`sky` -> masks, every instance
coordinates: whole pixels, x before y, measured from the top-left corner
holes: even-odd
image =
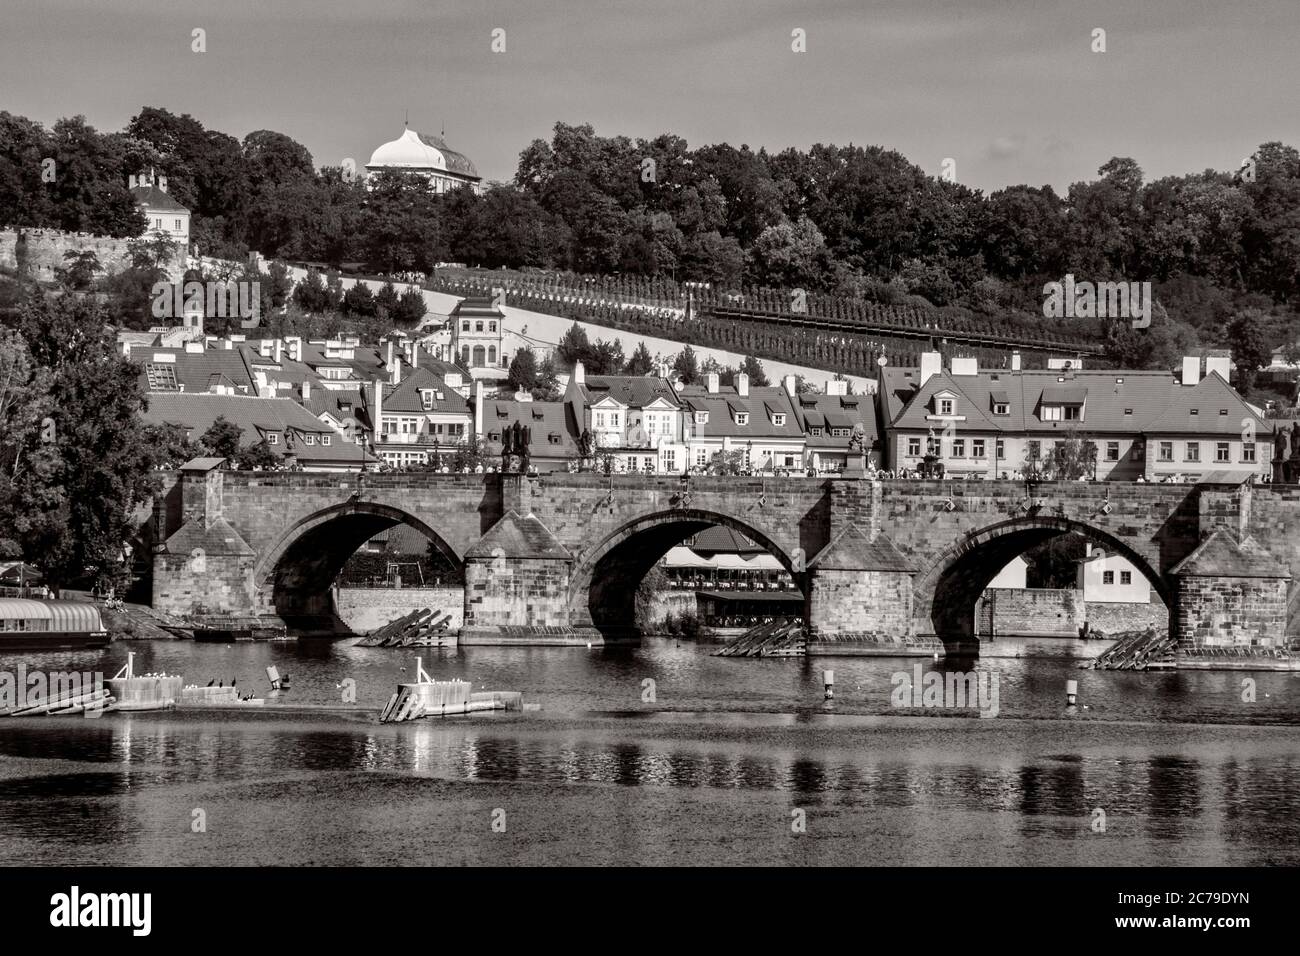
[[[957,181],[987,192],[1018,183],[1066,188],[1117,155],[1135,158],[1148,177],[1235,168],[1262,142],[1280,140],[1300,147],[1300,0],[591,0],[0,0],[0,108],[45,123],[80,113],[101,132],[121,129],[145,104],[192,115],[211,128],[239,137],[260,128],[281,131],[308,147],[317,165],[364,164],[377,146],[400,135],[407,112],[413,129],[445,136],[448,146],[469,156],[487,180],[510,180],[521,150],[559,122],[592,124],[599,134],[649,138],[667,131],[683,136],[692,147],[719,142],[776,150],[822,143],[873,145],[894,149],[936,176],[952,158]],[[791,50],[795,29],[806,32],[806,53]],[[193,51],[193,30],[205,30],[206,52]],[[504,30],[505,52],[492,52],[494,30]],[[1105,52],[1093,52],[1097,29],[1105,30]]]

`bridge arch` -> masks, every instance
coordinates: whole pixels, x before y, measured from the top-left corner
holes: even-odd
[[[975,604],[993,579],[1007,563],[1027,550],[1063,534],[1077,534],[1099,545],[1107,553],[1123,556],[1146,577],[1167,607],[1172,608],[1173,595],[1168,581],[1153,567],[1147,558],[1122,539],[1094,526],[1058,515],[1027,515],[989,525],[963,536],[945,551],[913,580],[913,619],[916,632],[936,634],[947,643],[975,645]]]
[[[403,509],[375,502],[353,500],[330,506],[303,517],[279,535],[274,544],[262,555],[254,569],[255,584],[266,602],[283,618],[331,618],[334,612],[330,592],[331,585],[346,562],[366,541],[398,524],[405,524],[420,532],[452,567],[463,568],[463,558],[433,527]]]
[[[575,623],[592,625],[607,635],[617,636],[634,634],[635,601],[638,585],[661,558],[674,546],[680,544],[692,535],[714,526],[726,527],[750,540],[776,558],[806,597],[803,565],[767,534],[745,521],[723,512],[702,509],[680,508],[646,513],[626,522],[577,555],[570,579],[569,605],[571,618]]]

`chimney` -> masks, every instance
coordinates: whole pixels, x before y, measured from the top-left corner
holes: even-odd
[[[403,351],[407,364],[414,365],[413,353],[415,345],[414,341],[405,341],[403,347]]]
[[[1225,382],[1230,381],[1230,364],[1231,360],[1228,356],[1216,355],[1206,355],[1205,360],[1205,373],[1206,377],[1215,372],[1219,374]]]
[[[418,368],[418,362],[421,349],[418,343],[413,343],[411,354],[411,364],[413,369]]]
[[[475,435],[481,438],[483,434],[484,402],[484,390],[482,380],[476,380],[474,386],[475,403],[474,422],[474,431]],[[581,368],[581,363],[578,363],[577,368]]]
[[[707,376],[707,391],[711,394],[717,394],[719,391],[719,374],[715,372],[710,372]]]
[[[973,376],[978,374],[978,360],[974,357],[954,357],[951,361],[951,373],[955,376],[959,375],[964,376]]]
[[[785,375],[783,382],[784,388],[788,396],[793,397],[797,395],[798,389],[798,378],[795,374]]]
[[[284,343],[282,339],[277,337],[274,341],[273,348],[273,353],[274,361],[278,364],[282,363],[283,357],[283,350]]]
[[[927,351],[920,354],[920,385],[924,386],[928,379],[942,371],[942,354],[936,351]]]
[[[825,394],[829,396],[846,396],[848,393],[848,384],[847,380],[837,379],[830,379],[825,384]]]
[[[302,361],[302,347],[303,341],[301,336],[292,336],[285,338],[288,345],[290,359],[294,361]]]
[[[402,363],[399,356],[394,362],[390,370],[391,374],[391,383],[395,386],[400,385],[401,381],[402,367]]]
[[[311,384],[309,380],[304,379],[301,386],[301,395],[302,401],[305,405],[310,400]]]
[[[378,443],[383,436],[382,423],[383,383],[381,378],[375,377],[373,384],[373,401],[371,409],[372,428],[375,442]]]
[[[1019,350],[1014,350],[1011,355],[1011,361],[1010,368],[1014,371],[1021,371],[1021,354]]]
[[[128,188],[132,189],[136,188],[137,184],[137,176],[134,174],[130,174],[128,177]]]
[[[222,346],[224,350],[233,350],[234,341],[230,338],[226,338],[222,340]]]
[[[158,176],[158,187],[161,191],[166,192],[167,188],[167,176]]]
[[[1182,377],[1181,384],[1185,386],[1193,386],[1198,383],[1200,374],[1200,360],[1199,356],[1185,356],[1182,360]]]
[[[387,339],[386,362],[390,375],[391,373],[394,362],[394,340],[391,338]]]
[[[738,396],[744,397],[748,397],[749,393],[749,377],[747,373],[741,372],[736,374],[735,379],[735,386]]]
[[[572,375],[572,382],[578,385],[585,385],[585,370],[582,362],[579,361],[574,364]]]

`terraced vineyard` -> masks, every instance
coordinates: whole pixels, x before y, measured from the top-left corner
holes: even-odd
[[[794,311],[794,292],[765,289],[723,294],[706,287],[673,284],[670,280],[454,269],[439,269],[428,285],[432,290],[461,295],[492,295],[501,291],[506,305],[662,338],[859,375],[875,375],[878,356],[885,355],[891,364],[916,365],[916,355],[937,343],[996,367],[1005,364],[1012,349],[1022,351],[1025,367],[1043,366],[1046,356],[1096,355],[1101,351],[1099,342],[1066,337],[1008,320],[956,316],[914,306],[893,306],[834,296],[808,294],[804,298],[805,311]]]

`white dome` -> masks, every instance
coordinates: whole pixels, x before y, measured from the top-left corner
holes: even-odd
[[[447,167],[446,158],[440,150],[424,141],[416,131],[407,128],[399,139],[383,144],[374,151],[367,166],[372,167],[400,167],[416,169],[433,169],[445,171]]]

